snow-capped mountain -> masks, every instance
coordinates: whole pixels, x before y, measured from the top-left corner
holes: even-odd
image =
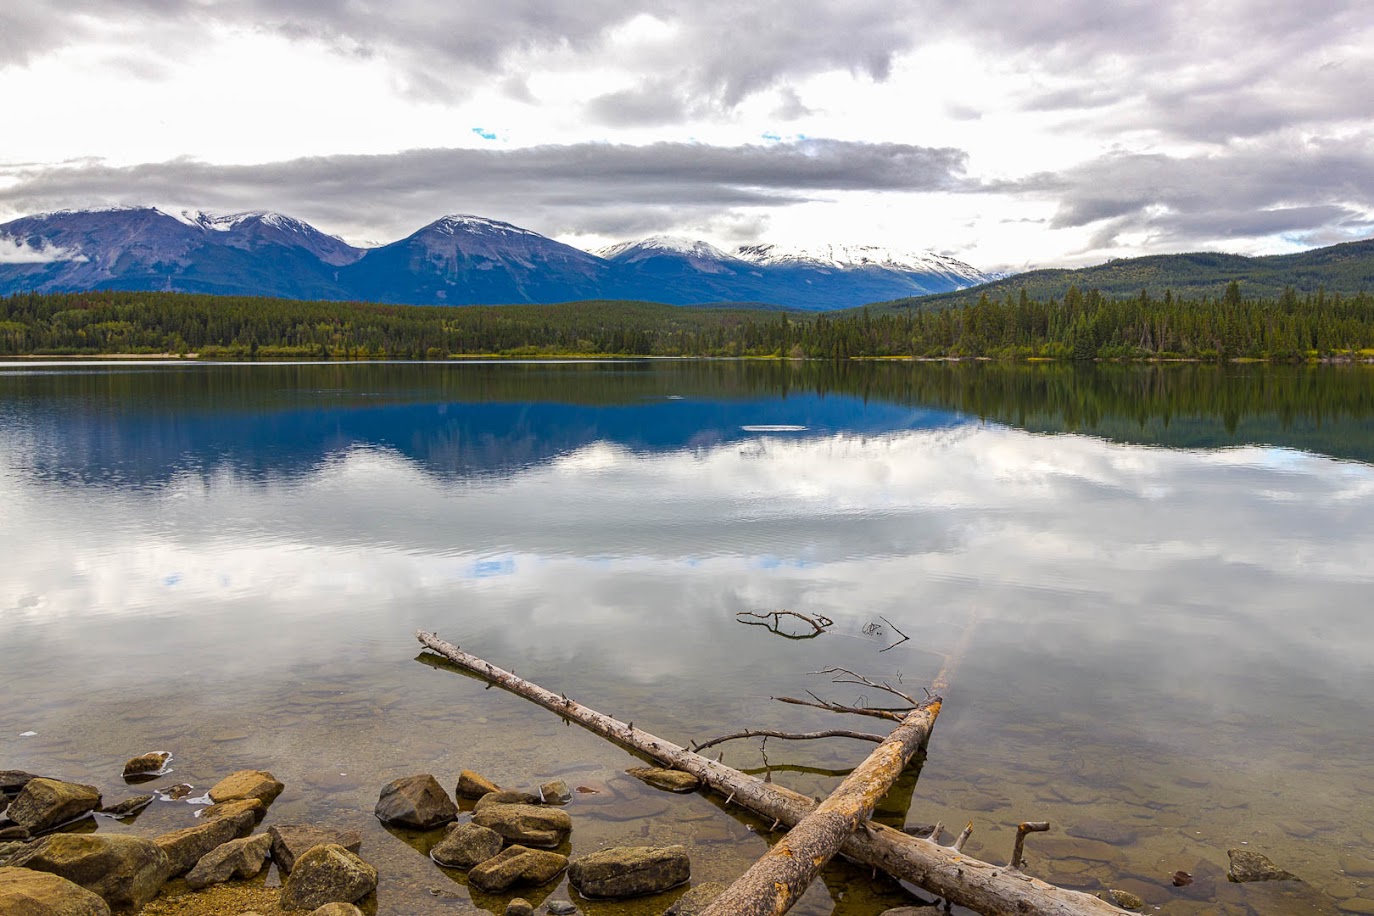
[[[775,267],[816,267],[842,270],[869,269],[947,277],[958,284],[955,289],[987,282],[991,276],[957,259],[927,251],[919,252],[904,251],[873,245],[838,245],[824,244],[812,247],[790,247],[771,244],[753,244],[739,247],[737,256],[757,265]]]
[[[797,309],[826,310],[962,288],[992,279],[961,261],[927,252],[909,253],[873,246],[821,245],[797,249],[759,243],[728,253],[706,242],[660,235],[589,253],[509,223],[474,215],[447,215],[397,242],[370,249],[358,249],[295,218],[265,211],[217,214],[195,210],[167,213],[149,206],[52,212],[0,224],[0,296],[19,291],[76,291],[90,289],[168,290],[308,299],[350,299],[402,304],[540,303],[593,298],[643,299],[673,304],[762,303]]]
[[[339,274],[356,298],[399,303],[451,304],[539,302],[555,302],[603,296],[612,268],[604,259],[511,224],[472,215],[454,215],[441,218],[400,241],[371,250]]]
[[[0,258],[0,293],[22,290],[57,291],[92,289],[174,290],[228,294],[252,294],[298,298],[341,298],[344,292],[332,278],[336,267],[362,256],[360,251],[297,220],[266,212],[220,216],[198,212],[171,214],[149,207],[108,208],[60,211],[22,218],[0,226],[0,235],[18,249],[32,254],[53,253],[45,260],[32,259],[27,264],[8,264]]]

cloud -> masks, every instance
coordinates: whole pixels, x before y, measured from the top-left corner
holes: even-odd
[[[1374,136],[1362,134],[1336,141],[1310,142],[1291,137],[1265,143],[1234,143],[1212,154],[1189,156],[1111,153],[1056,173],[1044,173],[1013,181],[985,183],[978,190],[1041,197],[1057,202],[1049,227],[1055,230],[1096,226],[1097,242],[1108,248],[1119,235],[1147,233],[1156,244],[1171,249],[1206,241],[1322,233],[1341,225],[1345,241],[1374,218]]]
[[[21,239],[0,235],[0,264],[40,264],[64,261],[87,261],[86,257],[73,250],[51,245],[45,240],[41,240],[39,247],[35,247]]]
[[[185,159],[126,167],[84,163],[79,167],[27,167],[8,170],[8,185],[0,188],[0,207],[25,212],[101,204],[154,204],[166,207],[202,207],[234,211],[258,208],[280,209],[343,232],[405,234],[442,212],[475,212],[513,220],[545,232],[601,232],[616,234],[717,217],[736,208],[788,206],[832,192],[852,190],[922,191],[955,188],[961,183],[966,155],[958,149],[814,139],[728,147],[670,141],[640,146],[592,143],[507,150],[481,149],[413,150],[390,155],[313,157],[260,165],[220,165]]]

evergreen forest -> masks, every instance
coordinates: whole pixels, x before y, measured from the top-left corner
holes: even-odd
[[[167,354],[230,359],[441,359],[466,357],[617,356],[783,357],[835,359],[895,357],[1090,360],[1186,359],[1208,361],[1247,359],[1293,361],[1374,356],[1374,295],[1284,291],[1276,297],[1249,297],[1234,280],[1216,297],[1183,298],[1169,292],[1116,297],[1071,286],[1062,298],[1033,298],[1025,288],[951,307],[929,309],[913,299],[905,308],[803,314],[730,307],[704,308],[603,300],[544,305],[425,307],[145,292],[20,293],[0,300],[0,356],[36,355]]]

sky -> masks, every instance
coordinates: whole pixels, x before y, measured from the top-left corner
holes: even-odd
[[[1218,0],[1212,2],[1064,0],[1040,5],[1014,0],[611,1],[370,0],[32,0],[0,5],[0,221],[47,210],[121,204],[229,212],[265,209],[290,214],[358,245],[394,242],[444,214],[469,213],[504,220],[587,249],[654,234],[682,235],[729,248],[745,243],[866,244],[951,255],[987,271],[1089,265],[1121,256],[1205,250],[1267,255],[1374,236],[1374,7],[1365,0]]]

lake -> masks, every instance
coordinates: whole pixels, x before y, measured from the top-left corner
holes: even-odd
[[[730,881],[764,850],[769,826],[707,794],[665,795],[622,774],[642,761],[518,698],[423,660],[413,631],[426,628],[503,668],[683,745],[745,728],[882,730],[883,723],[773,702],[780,695],[889,706],[883,695],[814,673],[837,665],[916,694],[948,663],[951,678],[926,761],[882,806],[886,823],[974,825],[966,853],[1005,863],[1018,821],[1049,820],[1054,830],[1028,838],[1028,872],[1078,890],[1127,889],[1162,913],[1374,913],[1374,601],[1374,371],[1367,367],[1107,366],[671,361],[466,364],[0,363],[0,764],[98,785],[109,802],[136,793],[118,778],[125,759],[152,749],[174,753],[173,773],[150,785],[208,786],[237,768],[267,768],[288,785],[265,823],[327,823],[363,831],[362,856],[380,869],[377,914],[502,913],[509,895],[483,895],[424,855],[439,835],[385,829],[370,814],[382,785],[403,774],[433,773],[450,789],[463,768],[518,789],[559,777],[573,787],[574,856],[607,845],[686,843],[696,880]],[[725,762],[810,794],[825,795],[872,746],[848,740],[753,741],[725,744]],[[831,865],[793,912],[866,916],[927,896],[853,866]],[[1226,880],[1228,847],[1261,852],[1304,881],[1237,885]],[[185,802],[157,802],[130,824],[101,819],[98,829],[152,835],[192,823]],[[794,640],[736,617],[784,609],[834,620],[821,636]],[[626,903],[575,900],[592,916],[658,915],[672,896]],[[535,903],[569,896],[564,882],[520,893]],[[1179,869],[1196,879],[1181,889],[1168,880]]]

